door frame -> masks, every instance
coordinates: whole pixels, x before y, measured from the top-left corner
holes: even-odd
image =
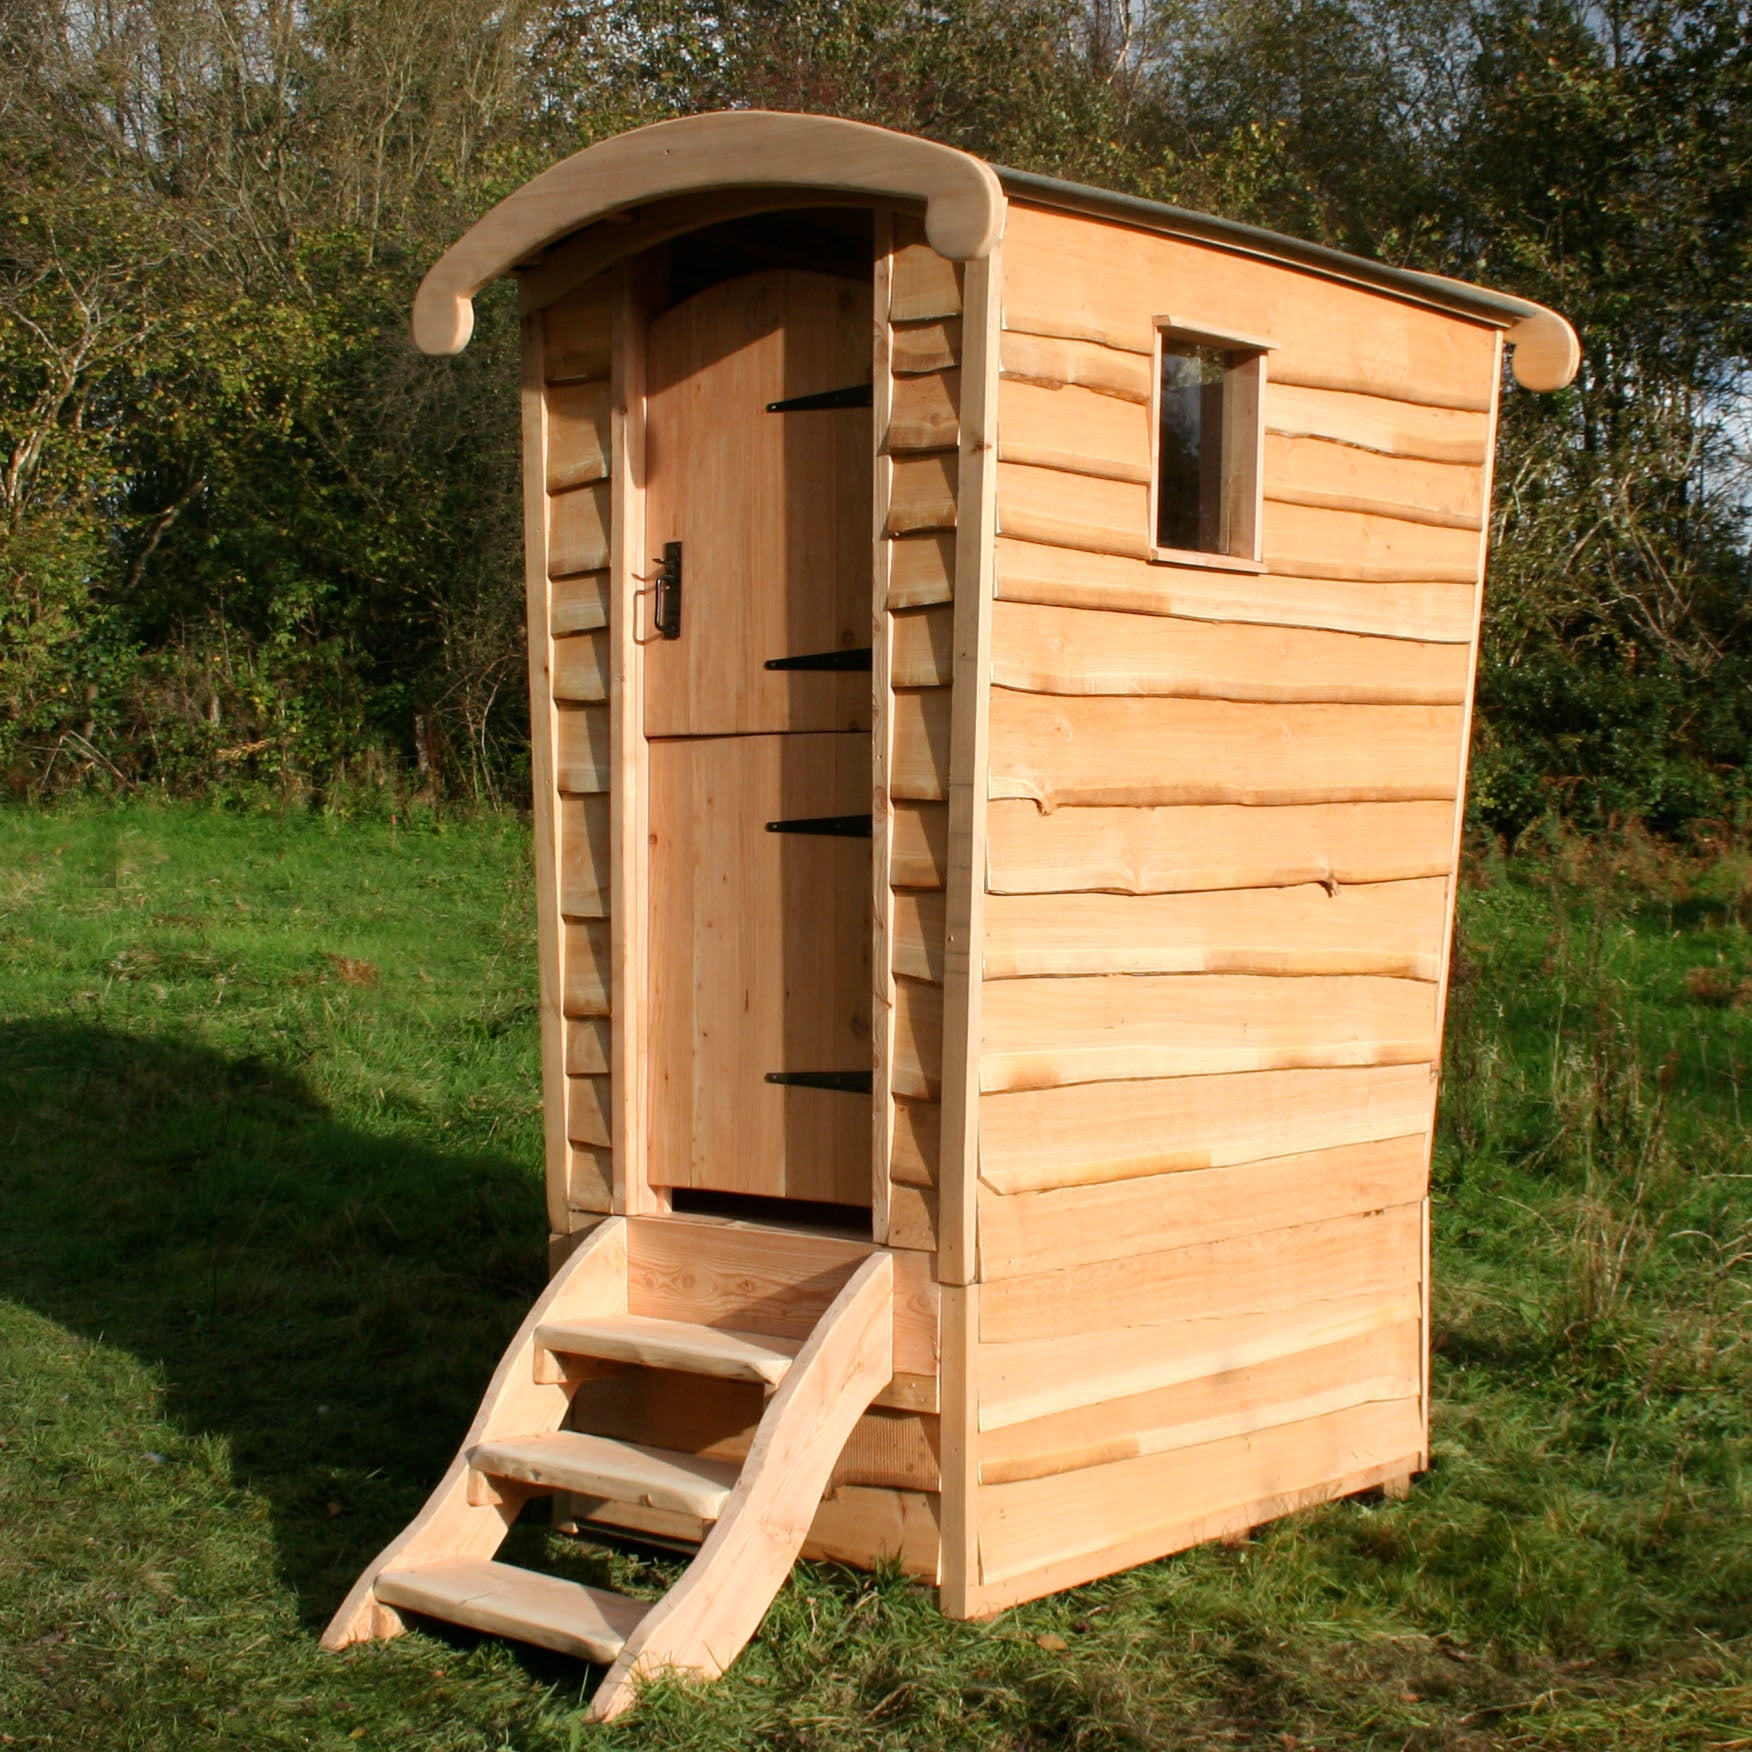
[[[644,712],[643,648],[650,636],[651,563],[646,536],[645,366],[647,333],[654,305],[650,257],[641,253],[617,264],[614,300],[611,431],[613,494],[610,540],[610,641],[609,712],[611,911],[612,1110],[610,1120],[615,1177],[612,1207],[618,1215],[666,1215],[672,1211],[671,1189],[651,1183],[649,1148],[650,1069],[648,1036],[650,779]],[[874,205],[872,356],[871,709],[872,1086],[869,1176],[872,1241],[885,1246],[889,1230],[888,1168],[893,1142],[892,1074],[895,994],[892,961],[892,898],[888,877],[893,818],[888,793],[892,741],[890,616],[886,613],[888,543],[883,528],[893,462],[882,452],[892,401],[888,318],[894,216],[889,207]]]

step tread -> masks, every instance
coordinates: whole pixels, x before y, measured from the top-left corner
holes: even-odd
[[[377,1598],[387,1604],[492,1634],[506,1635],[566,1654],[604,1664],[612,1662],[650,1608],[649,1602],[490,1560],[449,1560],[381,1574],[372,1587]]]
[[[552,1351],[729,1378],[754,1380],[776,1386],[788,1370],[803,1341],[752,1335],[688,1322],[643,1316],[619,1315],[596,1319],[551,1322],[537,1328],[537,1342]]]
[[[739,1476],[740,1465],[580,1432],[562,1431],[491,1441],[477,1445],[468,1456],[474,1469],[491,1476],[577,1492],[582,1495],[681,1511],[709,1521],[716,1519]]]

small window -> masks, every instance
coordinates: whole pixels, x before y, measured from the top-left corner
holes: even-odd
[[[1159,560],[1254,569],[1259,566],[1259,512],[1265,343],[1192,330],[1177,324],[1160,324],[1156,396],[1156,450],[1153,502],[1154,557]]]

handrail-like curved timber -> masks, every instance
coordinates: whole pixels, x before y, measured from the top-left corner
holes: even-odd
[[[759,111],[715,113],[660,123],[598,143],[554,165],[493,207],[429,271],[418,290],[413,311],[414,341],[428,354],[456,354],[467,344],[473,329],[472,300],[482,287],[543,248],[612,212],[677,193],[755,187],[855,190],[880,198],[924,201],[927,238],[938,253],[955,261],[988,255],[1001,232],[1006,197],[992,167],[955,148],[874,126],[842,119]]]

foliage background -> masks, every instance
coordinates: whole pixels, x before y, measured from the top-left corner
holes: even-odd
[[[405,313],[423,268],[488,205],[558,156],[629,126],[710,107],[763,106],[838,113],[916,131],[1020,167],[1131,190],[1540,298],[1577,322],[1588,357],[1570,392],[1506,397],[1472,807],[1483,825],[1511,839],[1558,816],[1738,846],[1745,835],[1752,668],[1746,490],[1752,240],[1752,7],[1648,0],[542,0],[11,0],[0,14],[0,773],[16,796],[89,788],[393,809],[412,797],[520,800],[524,749],[512,302],[502,286],[482,299],[476,342],[455,361],[423,360],[405,341]]]

